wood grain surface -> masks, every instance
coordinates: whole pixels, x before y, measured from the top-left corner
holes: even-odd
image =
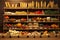
[[[60,40],[60,38],[0,38],[0,40]]]

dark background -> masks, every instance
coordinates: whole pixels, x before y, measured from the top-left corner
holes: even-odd
[[[4,4],[4,0],[0,0],[0,32],[4,31],[3,30],[3,17],[4,9],[3,11]]]

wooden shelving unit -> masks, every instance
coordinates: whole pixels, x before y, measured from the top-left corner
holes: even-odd
[[[44,31],[47,31],[50,32],[50,31],[55,31],[53,33],[57,31],[57,32],[60,31],[60,13],[59,13],[59,8],[55,8],[55,7],[54,8],[36,8],[35,6],[34,8],[20,8],[20,7],[17,7],[15,8],[15,7],[4,7],[4,13],[3,16],[4,16],[4,20],[3,20],[3,32],[5,32],[5,31],[9,31],[9,30],[16,30],[16,31],[21,31],[24,32],[24,31],[29,33],[30,32],[32,34],[32,32],[36,31],[40,33],[42,31],[44,32]],[[46,10],[51,10],[51,11],[55,11],[56,13],[54,14],[54,12],[51,13],[51,12],[50,13],[45,13]],[[19,12],[26,12],[26,14],[19,14]],[[17,27],[16,24],[21,23],[19,25],[23,25],[19,27],[19,26]],[[43,14],[38,14],[40,12],[44,11],[44,13]],[[7,14],[5,12],[11,12],[11,14]],[[8,16],[8,18],[7,19],[5,19],[5,16]],[[35,24],[36,25],[37,22],[38,27],[37,26],[35,26],[33,24]],[[10,19],[14,20],[14,21],[11,21]],[[19,19],[19,21],[16,22],[16,20],[18,20]],[[33,14],[30,14],[30,12],[33,13]],[[47,19],[50,18],[50,20]],[[5,21],[5,20],[8,20],[8,21]],[[31,26],[31,23],[33,26]],[[52,27],[52,24],[53,24],[53,27]],[[17,11],[18,13],[16,14]],[[27,2],[29,2],[28,0]],[[36,2],[35,0],[34,2]],[[38,11],[37,13],[36,11]],[[12,13],[14,13],[13,15]],[[36,18],[34,19],[34,17]],[[24,17],[25,19],[23,19]],[[36,19],[38,19],[37,21]],[[54,26],[56,26],[55,28]],[[34,13],[36,13],[34,14]],[[39,17],[37,18],[37,17]],[[54,19],[56,19],[54,20]],[[21,21],[21,20],[23,20]],[[24,20],[26,20],[24,21]],[[30,23],[30,25],[29,24]],[[12,3],[12,2],[11,2]],[[15,3],[16,3],[16,2]],[[27,5],[28,6],[28,5]],[[36,5],[35,5],[36,6]],[[12,12],[11,11],[12,11]],[[7,25],[7,26],[6,26]],[[42,35],[42,34],[41,35]]]
[[[13,23],[11,24],[18,23],[58,23],[59,25],[60,21],[60,20],[58,21],[28,21],[29,17],[57,17],[59,20],[60,14],[18,14],[20,15],[14,14],[15,15],[11,14],[5,14],[3,16],[15,17],[13,16],[19,17],[24,16],[22,17],[26,16],[27,20],[27,21],[22,22],[24,21],[17,22],[13,21],[15,22],[11,22],[7,21],[9,22],[3,22],[6,23]],[[10,8],[5,8],[7,11],[9,9],[10,11]],[[17,9],[21,10],[22,9],[16,8]],[[48,9],[50,9],[49,7]],[[27,10],[29,10],[28,8]],[[12,9],[12,8],[11,7],[11,9]],[[14,10],[15,10],[15,9],[14,8]],[[32,10],[33,10],[33,9],[32,8]],[[34,10],[35,10],[35,9],[34,8]],[[43,10],[44,10],[44,9],[43,8]],[[50,29],[49,28],[49,30],[50,30]]]

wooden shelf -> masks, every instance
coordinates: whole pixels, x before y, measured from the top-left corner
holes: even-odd
[[[39,22],[35,22],[31,21],[30,23],[60,23],[60,21],[51,21],[47,22],[49,21],[44,22],[40,21]],[[29,23],[29,21],[24,21],[26,22],[3,22],[6,23]]]
[[[59,23],[60,21],[51,21],[47,22],[49,21],[44,22],[40,21],[41,22],[35,22],[38,23]],[[31,22],[35,23],[32,21],[31,21]],[[28,22],[29,22],[29,21],[28,20]]]
[[[27,23],[27,21],[21,22],[23,21],[19,22],[3,22],[6,23]]]
[[[60,16],[60,14],[22,14],[16,15],[18,14],[10,15],[4,14],[5,17],[5,15],[10,16]]]
[[[37,14],[32,14],[34,15],[28,14],[28,16],[60,16],[60,14],[39,14],[41,15]]]
[[[15,15],[17,14],[13,15],[10,15],[4,14],[5,17],[5,15],[10,16],[27,16],[27,14],[23,14]]]
[[[10,7],[12,8],[8,7],[4,7],[4,9],[60,9],[58,8],[19,8],[21,7],[14,8]]]
[[[6,9],[15,9],[13,10],[18,9],[28,9],[26,8],[19,8],[21,7],[14,8],[10,7],[12,8],[8,7],[9,8],[5,7],[3,8]]]
[[[11,29],[11,30],[15,30],[26,31],[44,31],[46,30],[51,31],[55,31],[53,30],[57,31],[60,31],[60,28],[54,28],[56,29],[52,28],[50,28],[46,29],[48,28],[42,29],[23,29],[17,28],[15,29]],[[8,30],[10,29],[2,29],[4,30]]]

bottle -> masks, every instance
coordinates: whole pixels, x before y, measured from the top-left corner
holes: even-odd
[[[41,1],[41,9],[43,6],[43,1]]]
[[[18,6],[18,4],[15,4],[15,8],[19,7]]]
[[[54,7],[57,8],[58,8],[58,4],[55,4]]]
[[[40,6],[39,2],[36,1],[36,8],[39,8]]]
[[[22,8],[23,2],[20,2],[20,8]]]
[[[34,1],[32,1],[32,8],[34,8]]]
[[[7,7],[11,7],[10,3],[9,2],[5,2],[5,6]]]
[[[53,8],[54,6],[54,1],[49,1],[48,6],[47,4],[47,8]]]
[[[36,0],[36,8],[38,8],[38,2]]]
[[[43,8],[46,8],[46,1],[44,1]]]
[[[16,5],[12,4],[11,7],[14,8],[15,6]]]

